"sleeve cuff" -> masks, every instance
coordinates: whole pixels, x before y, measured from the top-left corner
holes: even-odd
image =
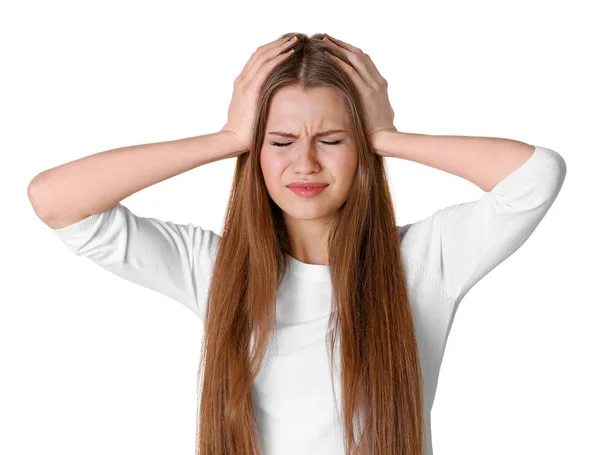
[[[537,173],[551,165],[559,159],[558,153],[548,148],[537,145],[535,145],[535,150],[528,160],[498,183],[490,192],[503,196],[510,194],[517,190],[525,183],[533,178]]]
[[[53,232],[60,238],[64,240],[75,237],[79,234],[92,232],[94,227],[96,223],[100,221],[106,216],[106,212],[100,212],[102,213],[93,214],[82,220],[60,229],[52,229]]]

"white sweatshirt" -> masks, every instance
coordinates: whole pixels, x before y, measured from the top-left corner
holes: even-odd
[[[477,200],[446,207],[419,221],[397,227],[409,290],[409,300],[414,314],[423,378],[426,445],[424,454],[432,455],[431,414],[440,367],[448,336],[458,304],[476,283],[520,247],[529,237],[552,205],[562,186],[566,173],[566,163],[560,154],[548,148],[536,146],[533,155],[523,164]],[[305,264],[289,256],[290,267],[277,293],[277,341],[273,342],[252,390],[264,455],[344,455],[340,399],[339,348],[336,354],[334,375],[335,397],[331,386],[326,344],[327,326],[331,308],[331,290],[329,266]],[[191,223],[186,225],[137,216],[120,203],[104,212],[94,214],[79,222],[53,231],[75,255],[86,257],[107,270],[125,279],[156,291],[185,305],[204,322],[207,293],[220,236]]]

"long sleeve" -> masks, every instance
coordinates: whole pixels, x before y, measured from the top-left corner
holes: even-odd
[[[536,146],[533,155],[524,163],[501,181],[490,191],[483,194],[478,200],[449,206],[436,211],[430,216],[412,224],[400,227],[404,235],[403,246],[427,265],[428,271],[441,285],[448,296],[458,303],[475,284],[503,261],[514,253],[530,236],[550,208],[562,187],[566,174],[566,163],[559,153],[541,146]]]
[[[219,236],[212,231],[203,229],[190,223],[186,225],[156,219],[137,216],[119,202],[117,205],[103,212],[91,215],[85,219],[64,228],[52,230],[75,255],[86,257],[110,272],[125,279],[165,295],[185,305],[204,321],[207,295]]]

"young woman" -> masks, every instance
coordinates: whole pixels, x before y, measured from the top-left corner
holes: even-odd
[[[393,124],[394,113],[387,95],[387,84],[367,54],[352,45],[325,35],[288,34],[257,49],[236,79],[226,125],[218,133],[161,143],[125,147],[96,154],[45,171],[33,179],[28,192],[36,213],[76,255],[85,256],[111,272],[181,302],[200,316],[204,329],[202,359],[198,373],[197,454],[328,454],[413,455],[432,454],[431,415],[440,364],[457,306],[472,286],[525,243],[555,200],[566,176],[566,161],[554,150],[507,139],[419,135],[398,132]],[[222,236],[198,226],[136,216],[119,201],[144,188],[209,162],[237,156],[234,178]],[[485,192],[478,200],[444,207],[423,220],[397,227],[383,157],[412,160],[470,180]]]

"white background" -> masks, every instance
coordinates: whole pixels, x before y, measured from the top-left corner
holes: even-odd
[[[3,279],[0,316],[0,453],[8,455],[51,454],[192,454],[194,450],[197,370],[201,335],[201,323],[186,307],[164,296],[110,274],[87,259],[75,257],[34,213],[25,192],[32,178],[44,170],[98,152],[123,146],[171,140],[216,132],[225,124],[234,80],[255,49],[287,32],[328,33],[368,52],[387,82],[398,130],[411,133],[503,137],[552,148],[564,157],[569,168],[561,193],[528,242],[475,286],[461,303],[446,348],[432,416],[434,454],[599,454],[600,416],[598,252],[599,113],[598,18],[591,1],[553,2],[544,1],[366,2],[354,5],[342,2],[144,2],[106,0],[102,2],[5,2],[0,12],[2,46],[1,101]],[[142,190],[123,201],[135,214],[183,223],[193,222],[220,234],[235,163],[232,159],[211,163]],[[414,162],[387,157],[399,225],[422,219],[441,207],[479,198],[482,190],[466,180]]]

